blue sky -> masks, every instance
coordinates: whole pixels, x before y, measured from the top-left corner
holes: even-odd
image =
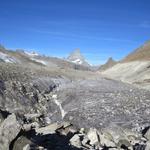
[[[115,59],[120,59],[148,40],[150,40],[150,0],[0,0],[0,41],[5,47],[15,49],[20,48],[28,50],[34,50],[41,54],[50,55],[48,56],[66,57],[70,52],[76,48],[80,48],[82,52],[91,64],[101,64],[105,62],[107,58],[111,56]]]

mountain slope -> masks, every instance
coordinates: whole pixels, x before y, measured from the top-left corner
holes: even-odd
[[[130,54],[122,60],[124,61],[122,62],[126,62],[140,60],[145,60],[143,61],[148,60],[150,60],[150,41],[147,42],[137,49]]]
[[[107,69],[102,72],[103,75],[116,80],[120,80],[124,82],[128,82],[129,83],[134,84],[143,88],[149,89],[150,91],[150,42],[147,42],[142,46],[134,51],[126,57],[121,61],[112,67]]]

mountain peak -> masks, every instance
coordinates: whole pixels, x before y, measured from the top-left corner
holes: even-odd
[[[112,57],[109,57],[106,63],[105,64],[100,66],[99,70],[103,70],[102,71],[112,67],[113,66],[117,63]]]
[[[76,64],[87,66],[89,66],[89,65],[82,54],[81,53],[80,49],[78,48],[74,50],[67,58],[67,60]]]
[[[115,62],[115,60],[111,57],[109,57],[107,61],[107,63],[110,62]]]

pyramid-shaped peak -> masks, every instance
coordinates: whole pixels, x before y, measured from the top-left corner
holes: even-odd
[[[108,62],[117,62],[111,57],[109,57],[107,61]]]
[[[85,65],[85,66],[89,66],[89,65],[82,54],[81,53],[79,48],[75,49],[68,57],[67,60],[76,64]]]

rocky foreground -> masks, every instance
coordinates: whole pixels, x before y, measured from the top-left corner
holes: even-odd
[[[82,71],[70,70],[70,72],[61,71],[63,70],[50,71],[42,69],[40,70],[32,69],[18,65],[1,63],[0,66],[1,70],[0,71],[0,150],[40,150],[44,149],[51,150],[62,150],[81,149],[85,150],[114,149],[123,149],[146,150],[150,149],[150,132],[149,128],[150,124],[149,119],[150,111],[150,91],[139,89],[131,85],[105,78],[90,72]]]
[[[107,127],[102,129],[90,128],[89,129],[83,128],[77,128],[73,126],[70,122],[62,122],[56,123],[39,125],[39,121],[43,118],[37,114],[32,114],[24,116],[23,120],[18,119],[18,117],[14,114],[10,114],[1,110],[1,120],[0,131],[0,149],[3,150],[22,150],[20,149],[27,150],[102,150],[106,150],[110,149],[115,150],[119,149],[132,150],[150,150],[150,131],[149,126],[139,132],[133,131],[128,129],[124,129],[118,126],[113,126],[114,131]]]

